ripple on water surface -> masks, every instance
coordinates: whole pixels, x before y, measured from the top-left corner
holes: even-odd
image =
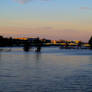
[[[73,50],[60,50],[57,48],[43,48],[41,53],[35,53],[33,49],[32,51],[27,53],[25,52],[23,52],[21,48],[12,48],[12,50],[11,52],[7,51],[0,52],[0,92],[92,92],[92,52],[88,50],[80,50],[81,51]],[[86,53],[85,55],[82,53]],[[81,53],[81,55],[78,54]],[[86,54],[88,53],[90,53],[90,54]],[[74,54],[75,53],[77,54]]]

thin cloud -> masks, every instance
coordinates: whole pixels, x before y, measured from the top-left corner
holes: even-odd
[[[80,7],[81,10],[92,10],[92,8],[86,7]]]
[[[15,0],[13,1],[17,2],[21,4],[24,4],[30,2],[31,1],[35,1],[33,0]],[[40,0],[43,1],[50,1],[48,0]]]
[[[29,2],[33,0],[13,0],[16,2],[21,3],[19,4],[24,4]]]

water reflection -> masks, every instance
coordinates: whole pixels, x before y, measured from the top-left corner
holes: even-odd
[[[0,62],[2,60],[2,56],[0,51]]]
[[[30,57],[30,56],[29,52],[24,52],[24,53],[23,57],[24,55],[24,60],[27,61],[29,61]]]
[[[36,61],[40,61],[41,57],[41,52],[37,52],[35,55],[35,57]]]
[[[20,49],[12,49],[12,53],[11,55],[9,51],[7,54],[5,54],[6,52],[2,53],[3,51],[0,52],[0,62],[1,60],[2,64],[0,64],[0,92],[38,92],[92,92],[92,56],[84,55],[85,56],[77,55],[66,55],[58,54],[54,52],[54,54],[52,53],[45,53],[27,52],[20,51]],[[51,49],[52,52],[53,50],[54,49],[50,48],[48,52],[50,52],[50,49]],[[16,53],[14,52],[15,50],[16,52]],[[17,51],[19,50],[20,52]],[[48,51],[48,48],[47,49]],[[16,54],[17,53],[19,54]]]
[[[3,49],[0,49],[0,62],[2,59],[2,53]]]
[[[92,56],[89,56],[91,62],[89,63],[92,63]]]
[[[4,51],[2,50],[4,49],[0,49],[0,52]]]

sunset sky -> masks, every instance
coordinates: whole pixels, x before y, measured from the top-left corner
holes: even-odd
[[[9,36],[16,37],[36,37],[38,36],[42,38],[54,39],[59,40],[59,39],[72,40],[77,40],[88,41],[88,40],[92,34],[92,0],[0,0],[0,35],[3,35],[9,37]]]

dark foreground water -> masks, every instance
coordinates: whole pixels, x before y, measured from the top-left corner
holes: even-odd
[[[58,48],[43,48],[41,53],[36,53],[35,54],[34,49],[27,53],[28,52],[22,52],[24,51],[20,48],[14,48],[10,49],[6,48],[1,48],[0,51],[0,92],[92,92],[92,51],[88,50],[61,50]]]

